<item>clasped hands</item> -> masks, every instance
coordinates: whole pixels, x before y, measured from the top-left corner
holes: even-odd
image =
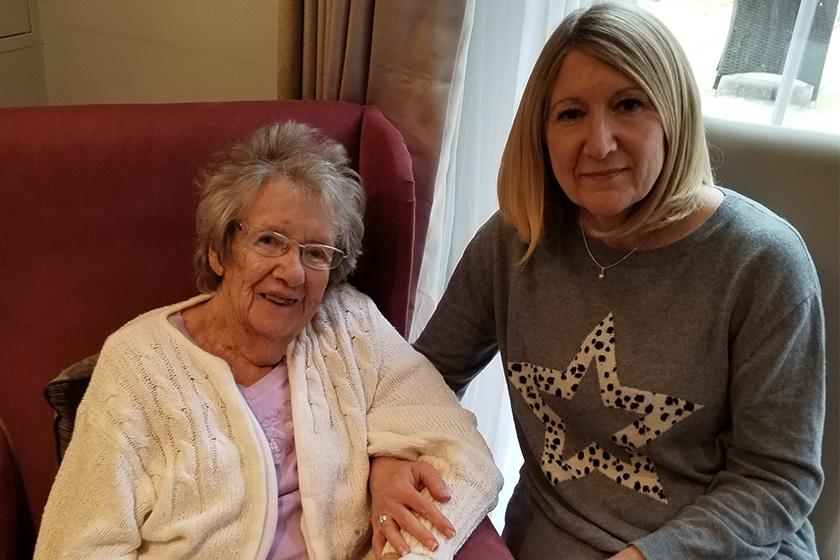
[[[417,516],[425,518],[440,532],[450,538],[455,535],[454,527],[435,505],[435,501],[446,502],[451,500],[446,484],[434,468],[427,464],[385,457],[372,458],[369,480],[373,534],[373,545],[376,556],[385,560],[394,560],[409,552],[409,546],[402,537],[401,530],[405,530],[431,550],[436,550],[439,544],[433,533],[418,520]],[[382,554],[387,541],[396,552]],[[421,493],[424,488],[428,490],[428,495]]]
[[[440,532],[450,538],[455,537],[455,528],[436,506],[435,501],[445,503],[451,499],[446,485],[438,472],[431,465],[386,457],[371,458],[371,467],[369,479],[373,534],[373,545],[376,557],[385,560],[396,560],[410,551],[409,547],[402,536],[401,529],[409,533],[431,550],[436,550],[439,544],[433,533],[418,520],[418,516],[426,519]],[[640,551],[631,545],[606,560],[646,560]],[[387,541],[396,552],[383,553]],[[424,488],[428,490],[428,495],[421,493]]]

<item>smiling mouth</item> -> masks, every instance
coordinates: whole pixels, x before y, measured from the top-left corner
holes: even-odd
[[[262,293],[261,296],[268,301],[273,303],[277,305],[284,306],[292,305],[297,302],[297,299],[292,299],[276,297],[266,293]]]

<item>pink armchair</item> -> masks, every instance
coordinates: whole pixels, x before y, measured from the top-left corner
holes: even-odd
[[[53,435],[53,414],[42,396],[45,387],[64,367],[97,351],[108,334],[138,313],[195,294],[191,261],[195,175],[210,155],[234,138],[267,122],[292,119],[312,124],[345,145],[366,186],[368,198],[364,254],[351,282],[371,296],[398,330],[407,334],[415,295],[410,288],[420,269],[414,258],[415,232],[425,232],[429,216],[417,214],[411,160],[400,133],[374,108],[350,103],[288,101],[89,106],[0,109],[0,207],[3,211],[0,259],[7,267],[0,279],[1,348],[8,364],[0,375],[0,416],[7,425],[10,442],[0,437],[0,521],[15,519],[17,531],[0,531],[0,554],[31,555],[31,536],[37,527],[57,468]],[[511,558],[487,519],[458,558]]]

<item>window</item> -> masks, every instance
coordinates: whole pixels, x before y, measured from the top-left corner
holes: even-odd
[[[638,5],[653,13],[669,27],[681,43],[692,65],[703,99],[704,113],[715,117],[840,134],[840,45],[837,0],[638,0]],[[789,93],[789,101],[783,104],[786,88]]]

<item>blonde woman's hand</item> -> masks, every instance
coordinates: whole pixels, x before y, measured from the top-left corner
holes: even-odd
[[[609,558],[608,560],[646,560],[640,551],[635,546],[631,545]]]
[[[437,548],[437,541],[432,533],[420,523],[416,516],[423,517],[442,533],[450,537],[455,535],[454,527],[435,505],[433,499],[442,502],[448,501],[450,497],[445,483],[436,470],[428,464],[385,457],[371,458],[369,485],[372,500],[371,505],[373,536],[373,546],[377,557],[381,557],[386,541],[401,555],[408,554],[409,548],[401,534],[401,530],[407,531],[432,551]],[[427,488],[431,498],[421,493],[422,488]],[[382,556],[383,560],[393,558],[393,553]]]

